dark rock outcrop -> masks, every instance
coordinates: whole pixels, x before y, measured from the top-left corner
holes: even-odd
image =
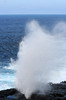
[[[65,81],[63,82],[62,82],[58,84],[54,84],[50,83],[50,84],[52,88],[50,92],[49,91],[44,95],[39,94],[35,93],[31,95],[31,97],[27,100],[66,100],[66,81]],[[0,100],[26,100],[25,96],[23,95],[25,94],[22,94],[18,91],[15,89],[7,89],[9,90],[4,90],[0,91]]]

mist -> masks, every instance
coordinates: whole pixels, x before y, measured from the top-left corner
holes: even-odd
[[[55,26],[54,27],[51,32],[50,32],[43,27],[36,21],[35,22],[34,20],[28,23],[27,22],[26,29],[26,35],[23,39],[19,46],[18,58],[16,62],[16,73],[15,86],[21,93],[25,94],[26,98],[28,98],[32,95],[31,94],[37,91],[44,94],[47,92],[45,91],[49,91],[51,87],[50,87],[48,83],[50,82],[57,83],[65,80],[66,78],[65,74],[66,72],[66,54],[66,39],[65,35],[66,31],[66,24],[63,22],[61,22]]]

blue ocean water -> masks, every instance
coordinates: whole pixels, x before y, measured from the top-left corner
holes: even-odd
[[[37,20],[38,21],[40,25],[45,26],[45,28],[49,30],[50,31],[51,31],[54,25],[61,21],[62,21],[66,22],[66,15],[0,15],[0,90],[9,88],[14,87],[14,75],[15,73],[13,69],[9,69],[9,64],[11,63],[11,59],[16,60],[17,58],[17,54],[19,49],[19,45],[20,41],[22,41],[23,36],[24,38],[25,33],[25,29],[26,23],[33,20]]]

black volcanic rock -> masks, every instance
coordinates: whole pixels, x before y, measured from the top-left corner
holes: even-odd
[[[50,83],[51,87],[52,88],[50,92],[48,92],[44,95],[39,94],[35,93],[31,95],[31,97],[27,100],[66,100],[66,81],[65,81],[63,82],[62,82],[58,84],[54,84]],[[9,90],[4,90],[0,91],[0,100],[26,100],[25,96],[23,95],[25,94],[22,94],[18,91],[15,89],[7,89]]]

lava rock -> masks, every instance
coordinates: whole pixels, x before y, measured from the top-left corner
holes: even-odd
[[[66,81],[62,82],[58,84],[56,84],[48,83],[50,84],[52,89],[45,94],[46,95],[41,94],[33,93],[29,99],[28,100],[62,100],[66,100]],[[0,91],[0,100],[27,100],[26,97],[25,99],[25,95],[20,93],[20,92],[13,88],[14,89],[9,89]]]

